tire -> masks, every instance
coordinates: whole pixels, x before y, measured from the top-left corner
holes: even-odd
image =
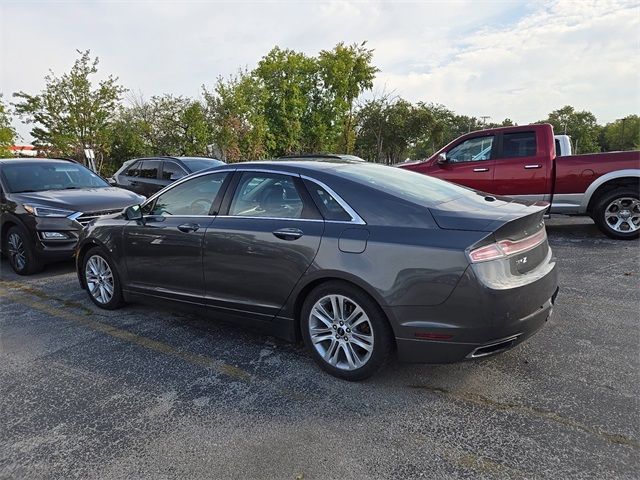
[[[305,300],[302,308],[300,321],[302,336],[306,347],[310,354],[322,369],[336,377],[351,381],[363,380],[373,375],[385,364],[393,348],[393,335],[385,315],[377,303],[368,295],[357,287],[343,281],[330,281],[320,285],[311,291]],[[356,311],[359,306],[360,314]]]
[[[596,201],[592,214],[592,218],[601,231],[611,238],[623,240],[630,240],[638,238],[640,234],[640,207],[639,190],[628,187],[623,187],[604,194]]]
[[[93,303],[102,309],[111,310],[117,309],[124,305],[124,300],[122,295],[121,282],[117,271],[112,260],[104,249],[100,247],[95,247],[87,251],[82,260],[82,269],[81,274],[88,294]]]
[[[44,264],[38,258],[36,254],[34,245],[30,237],[22,227],[18,226],[12,226],[8,231],[5,239],[6,251],[9,263],[16,274],[23,275],[28,275],[39,272],[44,268]]]

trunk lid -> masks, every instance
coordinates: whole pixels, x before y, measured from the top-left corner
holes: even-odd
[[[550,204],[546,202],[532,202],[503,197],[498,197],[480,192],[467,194],[429,208],[440,229],[455,230],[494,232],[500,229],[503,235],[515,235],[516,238],[504,237],[513,240],[518,240],[517,236],[527,230],[533,233],[539,229],[538,225],[542,220],[545,212]]]

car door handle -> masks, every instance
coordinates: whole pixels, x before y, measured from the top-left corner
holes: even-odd
[[[283,228],[273,232],[273,235],[279,238],[284,240],[291,241],[295,240],[303,236],[303,231],[299,229],[295,228]]]
[[[476,172],[488,172],[489,170],[489,168],[474,168],[473,171]]]
[[[200,227],[201,226],[195,223],[184,223],[186,224],[182,224],[177,227],[180,231],[187,233],[193,232],[197,231]]]
[[[525,165],[524,168],[525,169],[537,169],[542,167],[542,165],[540,164],[533,164],[529,165]]]

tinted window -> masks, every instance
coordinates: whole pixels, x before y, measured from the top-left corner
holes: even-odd
[[[138,177],[140,174],[140,167],[142,162],[137,161],[139,162],[134,162],[124,173],[124,175],[132,177]]]
[[[305,180],[305,183],[313,199],[320,209],[324,218],[328,220],[341,221],[351,221],[352,219],[351,215],[345,211],[338,201],[321,186],[312,181]]]
[[[485,137],[480,137],[469,139],[456,146],[446,154],[448,161],[452,163],[466,162],[487,160],[491,159],[491,152],[494,139],[494,136],[483,136]]]
[[[339,172],[344,178],[353,180],[391,195],[425,206],[431,206],[469,194],[469,189],[438,179],[399,168],[373,164],[352,164],[341,168]]]
[[[560,142],[558,139],[555,139],[555,146],[556,156],[561,156],[562,154]]]
[[[180,179],[186,175],[183,168],[178,165],[174,162],[165,161],[163,164],[162,180],[167,180],[172,180],[171,181]]]
[[[28,161],[20,164],[7,164],[3,166],[2,172],[8,192],[15,193],[54,190],[110,187],[107,182],[83,166],[72,162],[57,162],[45,163],[34,161]]]
[[[228,173],[217,173],[202,176],[187,180],[174,187],[157,197],[153,205],[149,204],[143,210],[144,214],[161,215],[165,216],[174,215],[208,215],[215,199]]]
[[[272,174],[255,172],[244,172],[242,176],[231,204],[229,215],[257,217],[286,218],[301,218],[304,205],[295,185],[293,178],[287,175]]]
[[[226,164],[219,160],[213,159],[199,158],[195,158],[181,157],[180,159],[188,168],[191,172],[195,172],[209,168],[217,167],[218,166]]]
[[[535,132],[519,132],[517,133],[507,133],[503,135],[503,141],[502,156],[505,158],[511,158],[533,156],[536,154],[536,137]]]
[[[159,160],[143,160],[140,168],[139,177],[142,178],[153,179],[157,179],[160,162]]]

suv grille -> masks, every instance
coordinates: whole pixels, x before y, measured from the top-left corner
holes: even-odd
[[[102,216],[121,212],[123,209],[117,209],[113,210],[107,210],[92,212],[85,212],[75,219],[84,227],[92,221]]]

